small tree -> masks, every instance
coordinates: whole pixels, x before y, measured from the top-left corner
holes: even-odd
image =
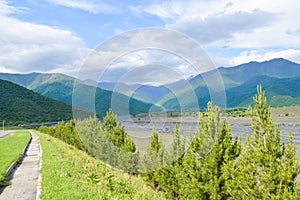
[[[233,140],[230,131],[229,125],[225,122],[220,122],[220,111],[218,107],[212,108],[211,103],[208,103],[207,112],[200,114],[199,126],[197,135],[193,137],[189,148],[183,159],[182,169],[180,175],[180,184],[179,193],[180,197],[190,199],[226,199],[227,195],[225,191],[225,183],[229,180],[227,167],[232,164],[239,155],[241,150],[241,143],[239,139]]]
[[[290,136],[289,141],[285,146],[282,142],[279,126],[274,124],[271,113],[271,109],[267,104],[265,95],[260,85],[257,89],[257,94],[254,100],[255,105],[254,108],[250,107],[249,106],[248,113],[252,121],[252,134],[247,137],[244,150],[241,155],[240,158],[231,172],[231,179],[226,184],[228,194],[234,199],[294,199],[300,198],[296,184],[296,178],[299,173],[298,163],[295,146],[292,141],[292,136]]]
[[[185,137],[181,138],[183,137],[180,135],[178,124],[176,124],[173,132],[171,145],[170,146],[170,153],[166,156],[168,156],[167,161],[167,166],[155,172],[155,178],[158,184],[158,189],[164,191],[165,195],[166,193],[167,198],[178,198],[179,196],[179,176],[180,172],[182,169],[182,159],[185,152]]]
[[[109,110],[104,118],[103,126],[102,127],[105,132],[107,137],[116,147],[120,147],[123,150],[130,152],[135,152],[136,150],[135,144],[134,143],[125,131],[123,127],[121,127],[118,121],[118,117],[113,114],[112,109],[109,109]]]
[[[165,165],[166,160],[166,156],[165,145],[163,145],[161,136],[158,135],[155,129],[153,127],[152,134],[149,139],[149,143],[147,147],[146,148],[146,153],[143,158],[141,164],[141,172],[143,172],[143,176],[146,181],[152,186],[155,188],[159,185],[156,179],[156,175],[158,172],[157,170],[161,168]]]

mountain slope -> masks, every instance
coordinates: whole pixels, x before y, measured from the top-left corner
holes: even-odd
[[[167,110],[177,110],[181,109],[186,110],[201,108],[205,108],[208,101],[210,101],[210,86],[215,86],[220,87],[226,91],[227,101],[227,106],[233,107],[238,106],[246,106],[252,102],[252,97],[255,93],[257,84],[262,84],[269,94],[273,94],[274,98],[268,98],[271,105],[276,107],[281,106],[298,105],[299,100],[295,97],[290,95],[288,91],[295,93],[295,90],[300,90],[300,87],[291,88],[290,86],[286,87],[285,81],[291,81],[288,79],[277,82],[280,79],[300,77],[300,64],[299,64],[280,58],[268,61],[262,62],[251,62],[232,67],[223,67],[200,74],[187,80],[182,80],[163,86],[152,86],[142,85],[135,91],[134,96],[135,98],[140,99],[161,105]],[[109,89],[114,88],[113,83],[109,84],[104,84],[104,83],[99,86]],[[130,86],[123,85],[121,91],[125,93]],[[161,91],[162,87],[169,88],[169,91]],[[193,92],[197,97],[198,102],[195,102],[195,98],[193,98]]]
[[[261,77],[256,77],[246,82],[240,86],[230,89],[226,91],[227,99],[227,107],[245,107],[251,104],[252,98],[256,92],[256,85],[261,84],[266,92],[266,96],[270,106],[274,107],[289,106],[300,105],[300,91],[299,93],[300,85],[300,77],[296,78],[277,78],[265,76],[259,76]]]
[[[70,119],[72,116],[72,107],[66,104],[46,97],[36,93],[23,87],[13,83],[4,80],[0,80],[0,114],[1,120],[5,120],[6,124],[11,125],[17,125],[23,123],[41,122],[45,122],[63,120]]]
[[[210,99],[209,88],[204,80],[214,80],[209,82],[209,84],[214,84],[221,81],[220,85],[224,84],[224,88],[226,92],[227,100],[227,106],[233,107],[238,106],[246,106],[252,102],[252,97],[255,93],[257,84],[262,84],[265,90],[269,93],[274,93],[275,98],[269,100],[271,106],[298,105],[298,99],[290,94],[288,91],[295,93],[295,90],[300,90],[300,86],[294,82],[295,86],[291,85],[287,87],[285,81],[289,82],[296,77],[300,77],[300,65],[284,59],[273,59],[273,60],[262,62],[252,62],[240,65],[235,67],[225,68],[224,67],[201,74],[189,80],[189,84],[182,85],[174,89],[177,95],[177,98],[181,98],[185,97],[185,104],[188,107],[193,103],[189,102],[191,91],[190,87],[192,87],[198,99],[199,107],[204,108]],[[174,95],[170,93],[157,103],[164,106],[163,107],[175,110],[180,108],[179,104],[176,103]],[[221,77],[221,80],[215,79],[211,79],[211,77]],[[281,81],[275,82],[281,79],[286,79]],[[268,77],[264,81],[264,77]]]
[[[98,115],[104,116],[107,110],[111,107],[112,96],[113,94],[119,99],[117,100],[123,103],[126,102],[131,102],[129,109],[130,114],[146,113],[154,105],[147,103],[145,103],[135,99],[127,97],[127,96],[98,88],[96,88],[72,77],[66,75],[60,74],[43,74],[39,73],[27,74],[8,74],[0,73],[0,78],[10,81],[23,86],[34,91],[38,93],[59,101],[63,102],[67,104],[72,105],[73,94],[74,84],[76,81],[77,88],[80,88],[80,92],[83,97],[86,97],[86,95],[95,95],[95,110]],[[86,110],[95,111],[89,107],[90,105],[80,102],[77,106],[78,106]],[[120,115],[125,114],[116,112]]]
[[[224,67],[220,68],[219,69],[219,70],[222,75],[222,77],[227,78],[235,82],[239,83],[243,83],[255,77],[261,76],[265,76],[279,78],[286,78],[299,77],[300,75],[300,64],[295,63],[285,59],[279,58],[275,59],[273,59],[269,61],[259,62],[251,62],[233,67],[225,68]]]

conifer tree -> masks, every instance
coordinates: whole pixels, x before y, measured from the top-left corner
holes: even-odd
[[[156,175],[158,172],[157,170],[161,168],[165,165],[166,159],[166,153],[165,146],[162,142],[162,138],[158,134],[155,129],[153,127],[152,134],[149,139],[149,143],[146,148],[146,153],[143,157],[142,161],[141,162],[141,171],[143,174],[144,179],[152,186],[155,188],[159,185],[156,179]]]
[[[226,180],[228,182],[227,170],[227,166],[231,163],[239,156],[241,149],[241,143],[239,139],[233,140],[230,131],[229,125],[225,122],[220,122],[220,111],[218,107],[212,108],[211,103],[208,103],[207,112],[200,114],[199,126],[197,135],[192,138],[190,147],[184,157],[182,169],[180,174],[179,189],[179,194],[181,198],[194,199],[226,199],[228,195],[224,192]]]
[[[257,89],[257,94],[254,100],[254,108],[250,107],[249,106],[248,113],[252,121],[252,134],[247,137],[247,141],[245,143],[245,147],[240,157],[231,173],[231,179],[226,184],[228,194],[234,199],[295,199],[300,198],[298,188],[296,188],[296,178],[299,173],[299,164],[295,153],[296,151],[295,146],[292,141],[292,136],[290,136],[289,141],[285,146],[282,142],[279,126],[274,124],[271,113],[271,109],[267,104],[265,95],[260,85]]]
[[[158,185],[158,189],[163,191],[166,195],[167,198],[178,198],[179,196],[178,192],[179,190],[179,179],[178,175],[182,169],[182,158],[185,152],[185,137],[182,138],[180,134],[178,124],[176,124],[173,131],[172,140],[170,147],[170,152],[167,156],[167,166],[155,172],[155,180],[157,181]]]
[[[103,130],[104,130],[108,139],[116,146],[120,148],[125,151],[132,152],[132,153],[136,151],[136,148],[134,143],[125,131],[123,127],[120,126],[117,116],[114,115],[112,109],[109,109],[109,110],[104,118],[103,126]]]

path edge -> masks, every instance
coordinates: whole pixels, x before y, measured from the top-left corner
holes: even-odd
[[[42,184],[41,186],[42,180],[41,170],[42,168],[42,158],[43,152],[39,137],[35,132],[34,134],[36,135],[37,139],[39,142],[40,146],[39,157],[40,157],[39,164],[39,170],[38,168],[39,172],[38,181],[36,196],[36,200],[40,200],[40,196],[42,188]],[[30,133],[32,133],[32,130],[30,130]]]
[[[29,130],[30,136],[30,138],[23,150],[21,154],[18,159],[13,162],[8,168],[6,171],[5,178],[6,178],[8,182],[9,181],[11,180],[15,172],[18,167],[22,162],[24,158],[25,157],[30,144],[31,144],[32,139],[32,135],[30,131]],[[6,186],[1,186],[0,189],[0,194],[1,194]]]

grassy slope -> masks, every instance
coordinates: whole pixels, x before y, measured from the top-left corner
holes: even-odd
[[[45,200],[49,199],[53,200],[60,199],[120,199],[163,199],[162,197],[145,184],[140,177],[132,176],[112,169],[107,167],[97,160],[91,157],[85,153],[50,136],[44,134],[38,133],[43,151],[43,163],[41,172],[42,174],[42,199]]]
[[[4,138],[0,138],[0,186],[2,181],[3,182],[6,171],[11,164],[18,159],[24,148],[28,142],[30,138],[30,135],[28,131],[17,131]]]

